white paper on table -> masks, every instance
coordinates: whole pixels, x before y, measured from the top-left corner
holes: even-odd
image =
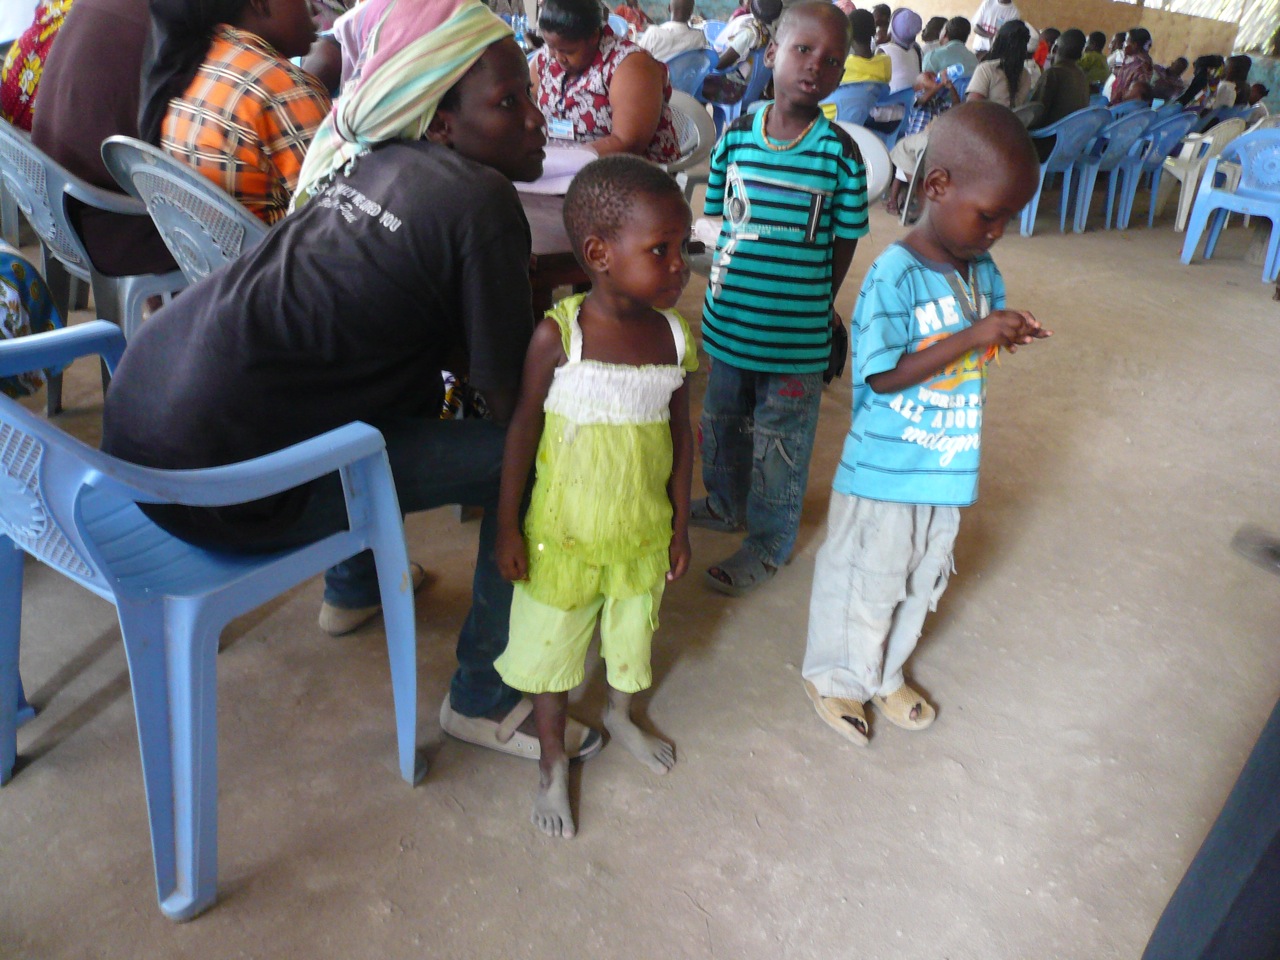
[[[579,170],[598,157],[594,151],[584,146],[563,147],[547,146],[542,176],[537,181],[516,183],[517,190],[524,193],[535,194],[562,195],[566,193],[570,183]]]

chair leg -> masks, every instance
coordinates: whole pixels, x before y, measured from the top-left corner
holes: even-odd
[[[1035,221],[1046,175],[1043,164],[1040,169],[1039,183],[1032,198],[1022,212],[1021,217],[1020,232],[1022,236],[1033,236]]]
[[[1124,173],[1123,167],[1115,167],[1109,174],[1104,225],[1104,229],[1110,230],[1112,226],[1117,190],[1119,186],[1123,183]]]
[[[62,412],[63,408],[62,398],[63,390],[63,373],[46,374],[46,417],[51,418]]]
[[[1182,182],[1179,200],[1177,218],[1175,222],[1175,231],[1180,232],[1185,230],[1188,218],[1198,190],[1199,178],[1199,171],[1191,172],[1189,170]]]
[[[1207,261],[1214,256],[1221,233],[1229,218],[1229,212],[1224,209],[1218,209],[1210,212],[1207,220],[1208,238],[1205,246],[1204,257]],[[1193,207],[1193,220],[1196,213]]]
[[[158,897],[161,910],[173,920],[190,919],[211,905],[216,898],[217,852],[216,662],[220,626],[211,626],[193,605],[169,598],[142,604],[121,599],[118,609],[131,680],[149,816]]]
[[[1208,222],[1212,209],[1207,203],[1199,203],[1191,211],[1185,234],[1181,255],[1181,263],[1186,264],[1191,263]]]
[[[1273,219],[1263,270],[1263,283],[1273,283],[1280,272],[1280,219]]]
[[[1078,183],[1076,189],[1075,217],[1073,227],[1074,232],[1082,234],[1085,230],[1098,174],[1098,166],[1091,164],[1077,168],[1076,172]]]
[[[11,779],[16,759],[16,729],[22,723],[21,715],[23,706],[30,710],[23,695],[19,671],[19,650],[24,553],[9,537],[0,537],[0,637],[0,787]]]
[[[373,529],[371,540],[381,597],[391,676],[399,761],[402,777],[411,784],[417,784],[426,773],[425,765],[420,768],[417,763],[417,671],[414,593],[403,527],[394,484],[385,470],[375,470],[373,457],[350,466],[350,489],[361,490],[371,501],[369,508]]]
[[[1082,183],[1083,172],[1075,169],[1063,170],[1059,212],[1060,226],[1060,232],[1065,232],[1068,211],[1070,207],[1071,188],[1073,177],[1076,181],[1077,205],[1083,188]]]

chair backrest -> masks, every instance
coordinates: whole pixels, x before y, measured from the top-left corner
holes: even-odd
[[[1235,137],[1223,150],[1221,156],[1239,163],[1241,169],[1238,190],[1269,193],[1280,204],[1280,128],[1256,131]]]
[[[904,112],[898,127],[893,132],[882,135],[887,149],[891,149],[903,134],[910,117],[911,109],[915,99],[915,92],[913,88],[909,87],[894,93],[887,93],[879,99],[875,105],[877,107],[889,107],[895,105],[901,105]]]
[[[665,167],[668,172],[674,173],[696,165],[708,159],[716,141],[715,125],[705,105],[683,91],[673,90],[669,103],[679,141],[681,154],[679,158]]]
[[[703,29],[704,35],[709,46],[714,44],[727,25],[726,21],[718,20],[709,20],[705,22]]]
[[[852,137],[860,150],[866,170],[868,203],[873,205],[886,190],[893,175],[893,165],[882,139],[877,133],[862,125],[837,120],[838,125]]]
[[[1042,164],[1056,167],[1073,162],[1082,156],[1087,146],[1100,129],[1113,119],[1109,111],[1101,107],[1088,107],[1071,114],[1052,124],[1031,132],[1034,138],[1054,136],[1055,140],[1051,154]]]
[[[966,75],[955,79],[952,83],[955,90],[956,96],[959,102],[964,102],[967,93],[967,89],[972,79],[972,75]]]
[[[684,51],[666,62],[670,84],[674,90],[681,91],[694,97],[699,95],[707,75],[714,67],[718,59],[716,53],[708,48]]]
[[[1242,135],[1245,130],[1245,121],[1238,118],[1223,121],[1208,131],[1203,135],[1204,151],[1201,155],[1201,159],[1209,159],[1220,155],[1227,145]]]
[[[1248,128],[1247,132],[1253,132],[1259,130],[1268,129],[1280,126],[1280,114],[1269,114],[1259,119]]]
[[[268,229],[264,223],[205,177],[171,156],[144,142],[123,136],[112,136],[103,143],[102,152],[107,168],[124,189],[144,202],[164,241],[188,281],[194,283],[235,259],[262,240]]]
[[[1148,170],[1153,170],[1161,165],[1164,159],[1168,157],[1195,124],[1198,118],[1194,112],[1183,111],[1162,120],[1158,117],[1146,133],[1144,138],[1148,144],[1143,163],[1143,167]]]
[[[751,104],[760,100],[772,76],[772,69],[766,66],[764,62],[765,53],[767,48],[760,48],[751,53],[752,70],[746,89],[739,103],[740,111],[744,111]]]
[[[1136,112],[1150,109],[1149,104],[1142,100],[1127,100],[1109,107],[1109,110],[1113,117],[1118,118]]]
[[[1102,128],[1097,135],[1098,141],[1104,145],[1097,163],[1103,169],[1113,168],[1124,158],[1129,155],[1150,127],[1155,115],[1153,111],[1148,110],[1141,112],[1130,112],[1113,120]]]
[[[1016,117],[1022,122],[1023,126],[1029,128],[1035,124],[1043,115],[1044,111],[1044,103],[1038,102],[1028,102],[1014,109],[1013,111]]]
[[[617,37],[624,39],[629,38],[629,31],[630,25],[626,19],[619,15],[611,13],[608,17],[607,21],[610,28]]]
[[[1172,116],[1177,116],[1187,112],[1185,107],[1176,100],[1170,100],[1161,105],[1156,111],[1160,120],[1164,120]]]
[[[1107,96],[1101,93],[1091,94],[1089,101],[1089,106],[1096,106],[1107,107],[1109,103]]]
[[[28,135],[6,122],[0,121],[0,172],[6,192],[30,224],[45,247],[73,276],[86,281],[90,280],[90,258],[69,219],[64,193],[68,183],[77,179],[32,144]]]
[[[888,91],[888,84],[873,82],[841,84],[824,102],[836,106],[836,121],[853,124],[865,124],[871,109]]]

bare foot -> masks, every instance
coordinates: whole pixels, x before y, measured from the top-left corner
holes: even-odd
[[[619,743],[638,760],[656,774],[666,774],[676,763],[674,746],[658,737],[644,732],[633,722],[627,712],[616,709],[608,709],[604,719],[604,725],[613,740]]]
[[[569,803],[567,784],[568,760],[562,759],[553,764],[551,771],[542,771],[540,784],[531,815],[531,822],[540,830],[549,836],[570,838],[575,835],[576,829]]]

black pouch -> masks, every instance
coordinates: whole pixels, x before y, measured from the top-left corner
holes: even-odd
[[[831,348],[827,367],[823,374],[823,382],[828,385],[834,379],[842,376],[849,355],[849,341],[847,329],[838,314],[833,312],[831,326]]]

